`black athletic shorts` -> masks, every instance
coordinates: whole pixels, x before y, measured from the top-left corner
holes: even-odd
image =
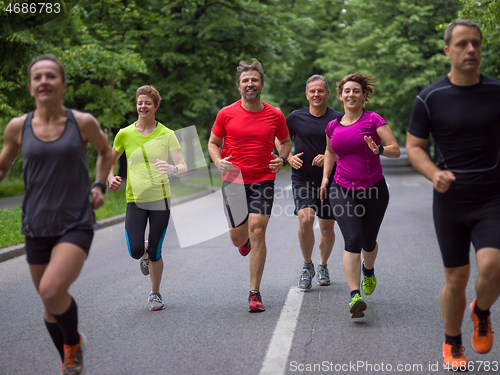
[[[434,191],[433,212],[435,228],[445,267],[450,268],[463,266],[469,264],[470,245],[473,244],[476,252],[480,249],[487,247],[500,249],[500,190],[492,194],[447,192],[443,194]]]
[[[250,213],[262,214],[267,216],[271,216],[274,197],[274,180],[266,180],[252,184],[241,184],[224,181],[222,187],[222,193],[224,201],[224,209],[229,227],[234,228],[241,226],[247,221]]]
[[[79,247],[88,255],[94,234],[93,230],[83,230],[73,229],[60,236],[52,237],[33,237],[25,236],[25,243],[27,259],[27,263],[35,265],[48,264],[50,260],[52,249],[57,245],[64,242],[73,244]]]
[[[301,183],[293,182],[292,185],[293,197],[295,205],[294,215],[297,215],[300,210],[306,208],[310,208],[314,209],[318,218],[331,220],[335,219],[327,194],[325,196],[325,200],[320,200],[320,188],[308,183]]]

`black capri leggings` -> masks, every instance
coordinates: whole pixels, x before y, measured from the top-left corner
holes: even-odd
[[[125,230],[128,250],[130,255],[135,259],[140,259],[144,254],[144,248],[145,230],[149,219],[148,255],[150,260],[154,262],[159,261],[162,257],[162,245],[167,229],[170,217],[169,200],[165,200],[138,204],[131,202],[127,203],[125,226]]]
[[[345,250],[354,253],[361,253],[362,249],[368,252],[375,250],[377,237],[389,202],[389,193],[385,179],[384,177],[371,187],[363,190],[344,189],[333,182],[329,193],[329,197],[334,216],[337,221],[343,235],[345,244]]]

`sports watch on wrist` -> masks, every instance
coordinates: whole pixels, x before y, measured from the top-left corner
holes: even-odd
[[[384,148],[382,144],[381,143],[378,147],[379,151],[378,155],[381,156],[382,156],[384,152]]]
[[[175,164],[174,166],[174,174],[177,174],[178,172],[178,168]]]
[[[281,156],[280,157],[283,161],[283,166],[286,166],[288,163],[287,159],[285,157]]]
[[[107,189],[107,184],[99,181],[95,181],[92,186],[91,189],[92,189],[97,186],[101,188],[103,194],[105,194]]]

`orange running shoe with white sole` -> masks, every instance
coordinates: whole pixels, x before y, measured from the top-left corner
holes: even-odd
[[[493,343],[493,332],[491,326],[491,319],[489,316],[486,318],[479,318],[475,312],[474,314],[474,308],[476,303],[475,299],[470,306],[470,313],[474,326],[474,330],[471,338],[473,349],[478,353],[483,354],[487,353],[491,350]]]
[[[443,346],[444,368],[448,370],[459,371],[468,371],[468,363],[464,355],[464,349],[462,344],[447,344],[445,339]]]

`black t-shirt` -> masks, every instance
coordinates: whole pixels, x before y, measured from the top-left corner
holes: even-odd
[[[343,114],[328,107],[324,115],[320,117],[316,117],[310,114],[308,107],[291,112],[286,119],[290,137],[295,140],[295,154],[303,152],[305,153],[300,157],[303,162],[302,166],[299,170],[292,168],[292,182],[301,183],[312,182],[317,187],[321,186],[323,174],[323,167],[312,166],[313,159],[319,154],[324,154],[326,147],[326,128],[329,122]]]
[[[455,174],[457,180],[451,184],[450,190],[463,191],[474,189],[484,191],[500,189],[500,81],[481,74],[479,83],[472,86],[457,86],[452,84],[447,75],[418,93],[414,106],[408,132],[418,138],[427,139],[431,133],[440,151],[438,168],[450,170]]]

